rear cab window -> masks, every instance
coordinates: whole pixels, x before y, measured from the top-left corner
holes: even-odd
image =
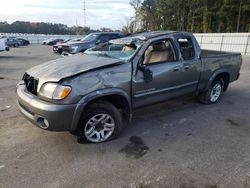
[[[182,38],[178,38],[177,41],[178,42],[181,54],[184,60],[190,60],[194,58],[195,56],[195,52],[194,45],[191,38],[189,37],[180,37]]]

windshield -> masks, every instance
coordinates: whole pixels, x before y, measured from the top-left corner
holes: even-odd
[[[138,50],[141,46],[143,42],[139,40],[134,40],[131,38],[124,38],[122,39],[118,39],[109,41],[109,43],[106,43],[90,49],[85,51],[85,54],[89,54],[107,57],[119,59],[124,60],[128,60],[134,56],[134,55]]]
[[[96,40],[98,36],[97,34],[90,34],[86,36],[80,41],[83,41],[90,42]]]

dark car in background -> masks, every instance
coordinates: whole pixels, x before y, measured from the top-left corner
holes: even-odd
[[[65,40],[61,42],[59,42],[53,46],[53,49],[54,53],[61,54],[62,54],[62,46],[63,44],[73,42],[77,42],[81,40],[82,39],[68,39],[66,40]]]
[[[19,40],[15,37],[8,37],[7,36],[6,43],[9,47],[19,47],[21,44]]]
[[[65,55],[76,54],[82,52],[83,52],[88,49],[96,46],[100,44],[108,42],[110,40],[119,38],[124,37],[124,34],[120,32],[100,32],[96,33],[92,33],[83,38],[81,41],[77,42],[73,42],[67,43],[62,45],[62,54]]]
[[[61,42],[65,40],[63,39],[59,39],[51,38],[53,39],[48,39],[43,41],[42,44],[45,45],[50,45],[51,46],[57,44],[59,42]]]
[[[21,46],[25,46],[30,44],[30,41],[22,38],[17,38],[17,39],[19,42]]]
[[[52,46],[53,45],[57,44],[59,42],[65,41],[62,39],[53,39],[55,40],[48,41],[47,44],[48,45]]]
[[[46,39],[42,41],[42,44],[45,45],[50,41],[54,39]]]

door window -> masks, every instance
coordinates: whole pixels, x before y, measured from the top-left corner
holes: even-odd
[[[194,46],[192,41],[191,38],[180,38],[179,37],[178,42],[182,56],[184,60],[189,60],[194,58],[195,54]]]
[[[151,44],[147,49],[144,54],[144,59],[143,63],[144,65],[148,65],[152,64],[159,63],[171,62],[176,60],[176,56],[174,51],[172,43],[168,40],[164,40],[162,41],[158,41]]]

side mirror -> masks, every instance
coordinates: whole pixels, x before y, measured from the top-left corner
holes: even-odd
[[[143,72],[144,81],[147,83],[151,82],[153,79],[153,73],[147,66],[143,65],[139,65],[139,69]]]

